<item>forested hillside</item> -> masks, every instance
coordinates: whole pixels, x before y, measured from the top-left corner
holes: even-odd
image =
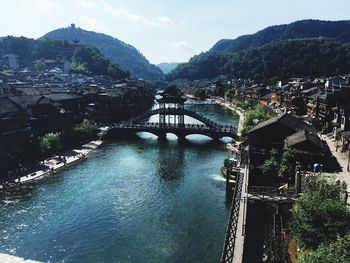
[[[259,47],[263,45],[288,39],[309,38],[315,38],[322,37],[331,38],[343,42],[350,42],[350,21],[331,21],[309,20],[303,20],[288,24],[268,27],[254,34],[241,36],[235,39],[223,39],[216,43],[209,51],[230,52],[235,52],[250,48]]]
[[[286,78],[291,77],[332,75],[350,72],[350,51],[349,47],[350,39],[350,21],[334,21],[302,20],[286,25],[271,26],[251,35],[245,35],[232,40],[221,40],[212,47],[209,51],[193,57],[188,63],[181,64],[173,71],[167,75],[168,79],[191,79],[214,78],[220,75],[227,74],[241,78],[249,78],[257,80],[269,80],[272,78]]]
[[[89,45],[94,46],[109,60],[119,65],[130,72],[133,76],[151,80],[159,79],[163,76],[163,72],[156,66],[150,63],[136,48],[117,39],[107,35],[90,31],[83,30],[72,25],[71,27],[58,29],[45,34],[41,39],[65,40],[71,43],[76,42]]]
[[[11,53],[19,55],[20,66],[32,68],[39,67],[43,70],[45,65],[40,62],[44,59],[67,60],[72,61],[72,69],[77,72],[89,75],[95,74],[102,75],[108,75],[115,79],[122,79],[128,77],[129,73],[121,68],[118,64],[112,63],[101,54],[98,49],[92,46],[71,44],[66,41],[40,40],[29,39],[24,37],[9,37],[0,38],[0,56]]]
[[[206,52],[194,57],[187,63],[181,64],[173,71],[168,76],[169,79],[193,79],[212,78],[224,74],[232,75],[239,78],[252,78],[258,80],[268,80],[275,77],[281,79],[291,77],[332,75],[349,73],[350,67],[350,44],[340,42],[330,39],[316,38],[318,39],[298,39],[281,41],[276,43],[268,44],[264,46],[234,53],[214,52]]]

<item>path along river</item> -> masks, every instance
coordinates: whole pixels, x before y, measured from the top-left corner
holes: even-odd
[[[229,209],[225,194],[225,182],[219,172],[224,158],[228,155],[223,145],[214,144],[206,137],[193,135],[189,137],[192,143],[178,145],[176,138],[169,135],[167,142],[158,142],[155,136],[143,132],[137,139],[117,139],[108,142],[100,148],[87,160],[68,169],[29,185],[0,194],[0,252],[24,258],[45,262],[167,262],[213,263],[219,260],[223,244]],[[216,105],[192,105],[187,107],[224,124],[237,123],[236,117],[228,110]],[[187,122],[194,121],[188,117]]]

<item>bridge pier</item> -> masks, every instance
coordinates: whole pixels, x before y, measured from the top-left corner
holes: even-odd
[[[161,133],[157,134],[158,138],[158,141],[166,141],[166,133]]]
[[[179,143],[187,141],[186,138],[186,137],[187,136],[183,135],[176,134],[177,138],[177,139]]]

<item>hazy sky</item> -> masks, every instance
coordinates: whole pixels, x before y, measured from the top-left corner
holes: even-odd
[[[312,18],[312,19],[341,20],[350,18],[350,0],[225,0],[94,0],[1,0],[0,31],[0,36],[10,35],[37,38],[50,31],[58,28],[70,26],[71,22],[84,29],[96,31],[108,34],[134,46],[139,50],[153,63],[177,61],[181,62],[186,61],[192,56],[207,50],[221,38],[234,38],[240,35],[253,33],[270,25],[287,23],[297,20]]]

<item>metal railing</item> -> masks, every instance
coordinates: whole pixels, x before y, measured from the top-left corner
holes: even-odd
[[[241,199],[243,184],[244,174],[242,173],[238,173],[237,179],[233,195],[232,205],[230,213],[229,220],[227,227],[226,235],[222,254],[221,258],[220,263],[232,263],[234,258],[234,253],[238,223],[239,214]]]
[[[249,186],[248,189],[249,198],[252,199],[266,200],[267,199],[274,201],[284,201],[282,202],[289,201],[293,201],[299,196],[296,192],[295,188],[282,189],[274,187],[262,186]]]
[[[196,130],[201,131],[218,132],[235,134],[236,129],[233,129],[229,126],[224,126],[216,128],[214,127],[209,127],[204,124],[162,124],[154,122],[149,122],[151,123],[119,123],[112,125],[112,128],[116,128],[135,129],[146,129],[144,128],[151,129],[157,129],[164,130],[168,129],[187,130]]]
[[[138,123],[145,119],[149,118],[151,116],[156,114],[177,115],[186,115],[193,118],[197,119],[197,120],[202,122],[208,126],[217,128],[221,129],[222,128],[228,128],[235,132],[236,133],[238,128],[230,125],[223,125],[213,121],[206,117],[191,110],[178,108],[157,108],[159,109],[154,109],[147,112],[141,115],[130,120],[131,123]]]

